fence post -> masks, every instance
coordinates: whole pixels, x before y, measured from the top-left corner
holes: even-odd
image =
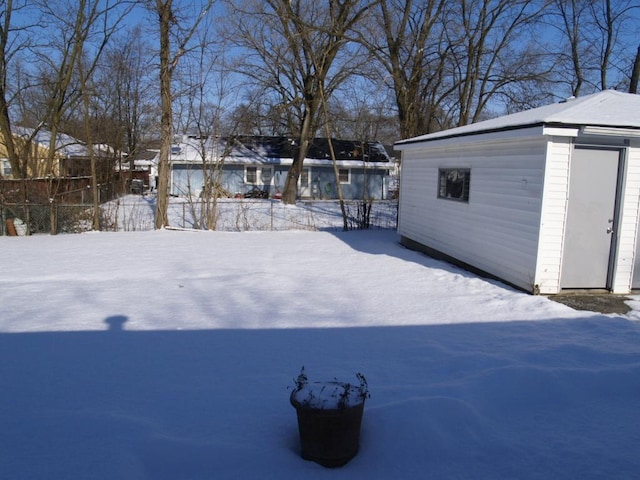
[[[25,219],[25,223],[27,227],[27,235],[28,235],[32,234],[30,224],[31,226],[31,210],[29,198],[25,200],[25,205],[23,213],[24,213]]]
[[[49,200],[49,205],[50,235],[56,235],[57,229],[57,211],[55,205],[55,201],[52,197]]]

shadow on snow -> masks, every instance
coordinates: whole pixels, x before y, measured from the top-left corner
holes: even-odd
[[[114,314],[104,319],[105,331],[0,334],[0,376],[4,393],[0,399],[0,460],[6,478],[94,478],[99,479],[256,478],[326,478],[328,471],[299,458],[295,414],[288,402],[289,387],[303,364],[311,378],[347,376],[359,371],[366,375],[372,394],[365,412],[360,454],[343,469],[331,471],[331,478],[520,478],[630,478],[640,472],[640,379],[640,324],[606,316],[574,320],[396,327],[171,331],[127,331],[128,317]]]

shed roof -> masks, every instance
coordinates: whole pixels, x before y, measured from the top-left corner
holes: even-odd
[[[412,143],[425,142],[438,139],[529,127],[539,125],[576,126],[588,125],[593,126],[614,127],[640,129],[640,95],[618,92],[611,89],[582,97],[573,98],[557,103],[504,116],[464,126],[399,141],[396,145]]]

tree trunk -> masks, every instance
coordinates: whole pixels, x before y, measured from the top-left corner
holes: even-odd
[[[6,89],[7,85],[8,65],[11,54],[9,50],[11,39],[10,40],[11,20],[14,6],[12,2],[4,3],[3,20],[0,30],[0,130],[6,150],[8,160],[11,166],[12,176],[17,179],[26,178],[26,170],[22,166],[16,151],[9,114],[8,102]],[[2,176],[2,172],[0,172],[0,179]]]
[[[173,96],[171,88],[173,73],[182,55],[186,53],[186,46],[197,30],[198,25],[205,18],[214,0],[208,0],[203,7],[201,12],[183,37],[179,39],[177,51],[172,58],[170,39],[172,25],[177,22],[173,12],[172,0],[156,0],[155,12],[159,15],[160,45],[160,71],[161,121],[161,138],[158,168],[157,201],[156,208],[155,229],[161,229],[169,225],[168,212],[169,182],[169,158],[171,149],[173,133],[173,115],[172,108]]]
[[[300,142],[300,148],[289,169],[286,178],[281,201],[286,204],[296,204],[298,190],[297,188],[298,182],[302,169],[304,159],[309,146],[309,140],[301,137]]]
[[[5,98],[4,88],[0,93],[0,132],[2,132],[3,143],[6,149],[8,160],[10,165],[13,178],[17,179],[22,178],[26,178],[27,172],[23,168],[16,151],[14,139],[11,128],[11,124],[8,112],[8,107]],[[2,172],[0,172],[0,177],[2,176]]]
[[[157,0],[158,10],[160,21],[160,84],[161,106],[161,139],[158,168],[157,201],[156,209],[155,228],[160,230],[168,225],[168,198],[169,176],[169,157],[172,141],[172,104],[171,83],[172,69],[170,63],[170,24],[172,20],[171,1],[162,2]]]
[[[99,191],[99,184],[96,160],[95,155],[92,136],[90,128],[89,109],[89,97],[86,93],[82,93],[84,97],[86,142],[86,147],[88,151],[90,163],[91,182],[92,190],[92,203],[93,207],[92,228],[95,232],[100,230],[100,214]],[[83,77],[83,82],[86,81]]]
[[[630,83],[629,93],[638,94],[638,85],[640,78],[640,44],[638,48],[633,67],[631,76]]]
[[[315,110],[311,112],[312,107],[308,106],[304,113],[300,135],[299,145],[299,149],[297,154],[293,161],[286,178],[282,198],[282,202],[286,204],[295,204],[297,199],[298,187],[298,182],[302,169],[304,160],[308,152],[310,143],[313,137],[313,133],[311,127],[312,120],[315,115]]]

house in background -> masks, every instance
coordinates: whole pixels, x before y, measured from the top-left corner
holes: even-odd
[[[129,192],[143,194],[151,190],[155,187],[157,172],[157,159],[159,151],[160,141],[151,141],[140,147],[131,155],[124,153],[120,161],[116,163],[116,171],[124,176],[126,175],[130,180],[129,185]]]
[[[14,141],[20,157],[26,160],[27,178],[42,178],[52,175],[56,177],[82,177],[91,175],[89,151],[85,143],[69,135],[62,133],[56,134],[54,160],[51,170],[47,172],[47,158],[51,143],[51,131],[42,129],[35,132],[32,128],[16,127],[13,130]],[[7,156],[6,142],[0,137],[0,163],[2,167],[2,175],[6,178],[12,178],[11,168]],[[113,159],[115,155],[114,150],[105,145],[94,145],[94,158],[101,160]],[[99,173],[107,174],[112,168],[112,162],[99,162],[98,162]]]
[[[395,144],[402,154],[401,188],[399,206],[398,230],[403,244],[499,279],[532,293],[554,294],[567,289],[607,289],[615,293],[627,293],[640,287],[640,213],[640,96],[605,90],[599,93],[470,125],[400,141]]]
[[[227,196],[244,195],[256,190],[265,196],[276,197],[283,191],[287,173],[297,152],[296,141],[286,137],[265,137],[241,136],[229,138],[186,136],[180,142],[173,145],[170,157],[170,194],[177,196],[199,196],[207,184],[214,181]],[[395,166],[381,143],[374,142],[363,142],[332,140],[339,180],[345,199],[388,199],[389,173]],[[315,139],[304,162],[298,185],[299,198],[337,199],[336,174],[327,139]]]

